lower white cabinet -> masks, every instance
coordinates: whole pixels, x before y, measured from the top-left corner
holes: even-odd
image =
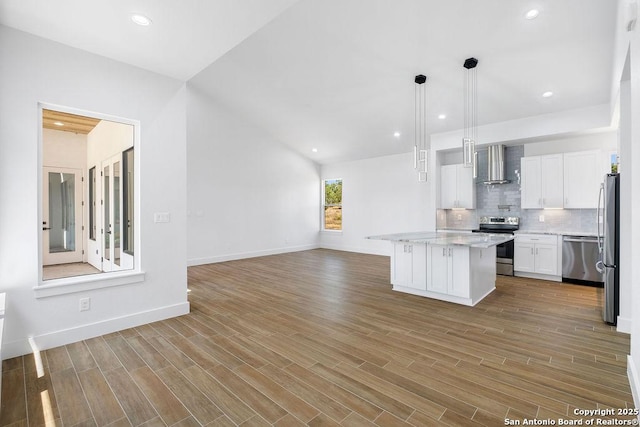
[[[514,245],[514,272],[515,276],[535,277],[559,281],[561,280],[561,252],[559,249],[559,240],[557,235],[533,234],[519,234],[515,236]]]
[[[427,285],[426,272],[427,274],[426,251],[427,244],[394,242],[394,255],[392,259],[391,278],[392,285],[415,289],[426,290]]]
[[[427,281],[427,290],[465,298],[468,298],[470,293],[469,284],[469,246],[445,245],[429,245],[427,249],[427,270],[429,274]]]
[[[395,242],[393,244],[393,252],[391,262],[391,280],[394,290],[426,297],[472,306],[476,304],[495,289],[496,271],[496,252],[495,245],[487,248],[479,247],[471,247],[467,245],[447,245]]]

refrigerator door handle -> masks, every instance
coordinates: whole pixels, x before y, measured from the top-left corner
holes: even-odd
[[[604,191],[604,182],[603,184],[603,210],[602,208],[603,216],[603,239],[602,262],[604,267],[611,268],[617,268],[616,265],[608,263],[607,254],[608,251],[604,248],[605,243],[604,240],[605,236],[604,235],[604,228],[607,223],[608,225],[607,205],[608,201],[607,192]]]
[[[603,247],[602,241],[603,235],[601,232],[601,225],[604,226],[604,222],[600,220],[600,215],[602,203],[602,197],[604,193],[604,181],[600,186],[598,198],[598,202],[596,214],[597,233],[598,249],[602,259]]]

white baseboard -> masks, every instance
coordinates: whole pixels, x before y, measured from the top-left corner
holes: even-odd
[[[635,365],[634,361],[631,355],[627,355],[627,373],[630,386],[632,394],[634,401],[634,408],[640,408],[640,395],[638,394],[640,391],[640,382],[638,376],[638,372]]]
[[[374,249],[362,247],[352,247],[341,245],[335,245],[323,243],[320,246],[320,248],[341,251],[352,252],[373,255],[389,256],[392,251],[391,247],[393,246],[389,245],[389,249]]]
[[[618,315],[616,328],[617,332],[631,334],[632,328],[632,319],[620,316],[619,317]]]
[[[558,282],[562,282],[562,277],[536,273],[531,273],[518,271],[514,271],[514,276],[518,277],[522,277],[529,278],[545,280]]]
[[[37,348],[34,350],[44,350],[84,340],[157,321],[186,314],[191,310],[188,302],[168,306],[93,323],[32,337],[17,341],[3,343],[2,350],[2,358],[6,359],[28,354],[34,351],[29,341],[30,338]]]
[[[305,245],[270,249],[257,251],[238,253],[231,254],[189,259],[187,262],[187,266],[192,266],[216,263],[250,258],[294,252],[316,249],[320,247],[318,244],[312,244],[308,245]]]

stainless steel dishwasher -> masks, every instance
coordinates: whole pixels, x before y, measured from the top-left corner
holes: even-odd
[[[563,282],[602,286],[604,278],[602,273],[598,272],[596,268],[596,264],[599,260],[598,241],[598,237],[584,236],[563,236],[562,261],[562,278]]]

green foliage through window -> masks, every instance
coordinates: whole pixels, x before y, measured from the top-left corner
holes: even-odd
[[[329,230],[342,230],[342,180],[339,179],[324,180],[324,229]]]

